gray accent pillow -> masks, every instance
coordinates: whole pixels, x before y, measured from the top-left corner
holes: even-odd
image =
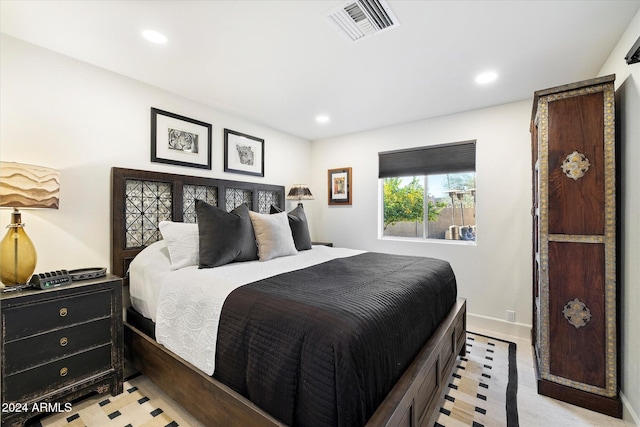
[[[199,268],[212,268],[234,262],[258,260],[256,240],[249,214],[250,210],[244,203],[230,212],[211,205],[197,198],[195,202],[199,237]]]
[[[311,249],[312,245],[306,215],[302,206],[298,206],[287,214],[289,224],[293,237],[296,249],[299,251]],[[271,205],[270,210],[271,214],[282,212],[282,210],[275,206]]]
[[[254,228],[258,249],[259,261],[265,261],[279,257],[298,254],[294,243],[291,231],[289,226],[286,212],[277,213],[272,215],[258,213],[250,211],[249,215]]]

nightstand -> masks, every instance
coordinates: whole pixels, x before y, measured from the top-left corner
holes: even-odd
[[[44,412],[50,412],[70,407],[63,404],[92,392],[118,394],[123,391],[123,359],[122,281],[119,277],[108,275],[102,278],[76,282],[72,284],[46,290],[32,289],[0,294],[0,304],[2,326],[0,339],[2,404],[2,426],[22,425],[27,419]]]

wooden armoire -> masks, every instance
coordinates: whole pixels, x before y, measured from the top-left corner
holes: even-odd
[[[618,371],[616,261],[616,159],[615,147],[614,75],[535,92],[531,125],[533,172],[533,320],[532,341],[535,351],[538,393],[616,417],[622,418],[622,407],[618,391]]]

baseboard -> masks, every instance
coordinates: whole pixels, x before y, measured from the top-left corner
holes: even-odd
[[[467,329],[473,332],[475,327],[493,331],[508,335],[514,336],[527,339],[531,339],[531,331],[532,325],[514,322],[509,322],[505,320],[495,318],[471,313],[467,313]]]
[[[630,403],[626,397],[625,397],[624,393],[620,392],[620,396],[623,406],[623,419],[626,424],[632,424],[633,426],[640,427],[640,418],[632,408]]]

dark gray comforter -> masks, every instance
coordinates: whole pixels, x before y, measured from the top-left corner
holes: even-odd
[[[300,270],[283,274],[240,287],[229,295],[222,310],[217,343],[215,378],[247,397],[257,405],[285,423],[296,426],[360,426],[365,424],[448,312],[456,300],[456,281],[450,265],[444,261],[431,258],[399,256],[369,252],[351,257],[338,259]]]

